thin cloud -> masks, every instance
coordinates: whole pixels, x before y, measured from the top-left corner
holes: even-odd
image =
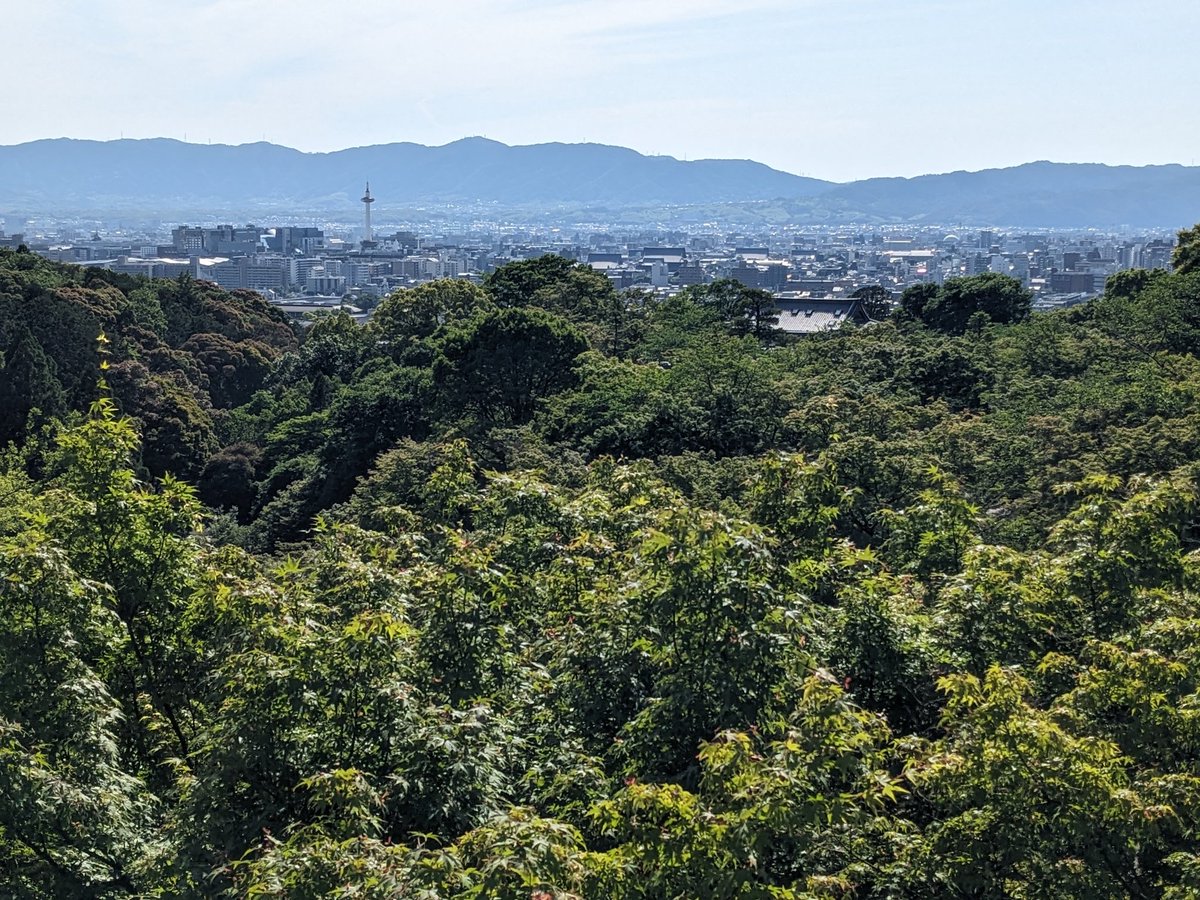
[[[1190,0],[1146,0],[1136,11],[1120,0],[1094,0],[1084,16],[1071,4],[1010,0],[1001,12],[989,0],[657,0],[462,0],[454,3],[300,0],[37,0],[6,8],[4,72],[19,88],[6,93],[0,144],[59,135],[98,138],[160,135],[232,143],[266,139],[313,151],[401,140],[441,144],[476,133],[513,143],[592,140],[674,155],[753,158],[784,169],[838,179],[1012,163],[1039,157],[1116,162],[1189,161],[1200,135],[1200,120],[1179,113],[1190,106],[1189,72],[1200,28]]]

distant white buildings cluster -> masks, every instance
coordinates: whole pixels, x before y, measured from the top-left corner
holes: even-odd
[[[795,331],[819,330],[852,314],[848,300],[862,286],[881,286],[894,300],[913,283],[941,283],[953,277],[997,271],[1017,279],[1035,294],[1035,307],[1055,308],[1100,294],[1109,275],[1127,268],[1168,268],[1174,241],[1170,231],[1151,234],[1013,230],[883,226],[775,227],[735,231],[712,222],[687,228],[600,225],[524,226],[501,222],[473,222],[418,231],[373,228],[368,221],[374,199],[364,194],[364,226],[174,225],[159,236],[123,233],[113,238],[61,227],[56,234],[31,235],[30,248],[50,258],[132,274],[172,278],[184,273],[228,288],[256,290],[270,299],[301,309],[338,297],[366,309],[392,290],[443,277],[480,278],[507,262],[554,252],[589,266],[619,289],[637,288],[663,295],[725,277],[772,293]],[[25,234],[0,234],[0,245],[26,242]]]
[[[743,245],[733,239],[692,238],[685,247],[606,248],[587,252],[586,262],[622,287],[644,286],[666,290],[728,277],[750,286],[769,290],[779,301],[839,300],[866,286],[881,286],[896,299],[911,284],[942,283],[949,278],[996,272],[1015,278],[1034,293],[1037,303],[1052,306],[1101,294],[1108,276],[1128,268],[1168,268],[1174,241],[1167,235],[1135,236],[982,230],[960,234],[935,228],[908,234],[874,228],[841,228],[769,235],[761,246]]]

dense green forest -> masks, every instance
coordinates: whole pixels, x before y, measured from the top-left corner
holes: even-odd
[[[0,666],[0,896],[17,898],[248,897],[313,898],[1200,898],[1200,278],[1194,230],[1173,272],[1123,272],[1089,305],[1035,316],[1020,283],[992,274],[910,289],[885,321],[797,340],[777,331],[770,295],[721,280],[658,302],[555,256],[509,264],[483,282],[437,281],[387,297],[366,327],[335,314],[299,332],[256,296],[190,280],[151,282],[0,250]]]

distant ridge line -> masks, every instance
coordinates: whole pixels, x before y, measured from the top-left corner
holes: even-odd
[[[131,210],[206,211],[220,209],[353,211],[364,176],[370,174],[381,218],[389,208],[482,205],[502,211],[572,210],[615,219],[630,211],[662,209],[663,220],[705,219],[783,223],[960,223],[1046,227],[1115,225],[1181,227],[1200,219],[1200,168],[1175,164],[1136,166],[1038,161],[1010,167],[838,183],[791,174],[752,160],[724,159],[682,160],[599,143],[549,143],[513,146],[475,135],[438,146],[401,142],[310,153],[263,141],[237,145],[188,143],[174,138],[127,138],[105,141],[59,137],[0,147],[0,209],[41,213]]]

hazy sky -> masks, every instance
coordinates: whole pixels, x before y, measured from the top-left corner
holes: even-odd
[[[58,136],[101,138],[168,136],[198,142],[240,143],[264,139],[310,151],[406,140],[435,145],[478,134],[509,143],[600,141],[685,158],[753,158],[788,171],[838,180],[990,167],[1043,159],[1138,164],[1200,160],[1200,116],[1195,115],[1200,11],[1195,0],[569,0],[0,0],[4,85],[0,89],[0,145]]]

